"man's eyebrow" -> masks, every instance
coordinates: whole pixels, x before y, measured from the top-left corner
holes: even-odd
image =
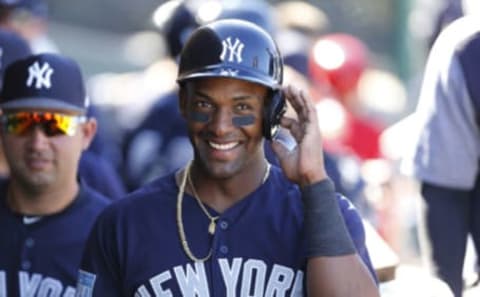
[[[198,90],[195,90],[194,93],[194,95],[205,99],[211,100],[212,98],[208,95]]]
[[[255,99],[258,96],[250,95],[241,95],[234,97],[234,101],[238,101],[251,100]]]
[[[252,100],[259,97],[255,95],[251,95],[250,94],[246,95],[238,95],[234,97],[233,98],[234,101],[239,101]],[[211,101],[213,99],[208,94],[201,92],[203,91],[196,90],[194,93],[195,96],[203,98]]]

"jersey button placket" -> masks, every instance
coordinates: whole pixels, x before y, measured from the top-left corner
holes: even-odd
[[[32,248],[35,244],[35,240],[32,238],[27,238],[25,241],[25,247],[28,248]]]
[[[228,254],[229,250],[223,239],[223,241],[224,242],[220,243],[218,250],[220,256],[224,256]],[[224,231],[223,233],[227,230],[229,226],[228,221],[224,220],[221,220],[218,224],[221,230]],[[222,237],[225,238],[225,234],[223,234],[222,233]]]
[[[24,270],[29,270],[31,267],[31,263],[30,259],[31,253],[31,248],[33,248],[35,244],[35,240],[31,237],[27,237],[24,241],[23,245],[23,249],[21,263],[21,269]]]
[[[219,224],[220,228],[225,231],[226,230],[228,229],[229,225],[227,221],[223,220],[221,220]]]
[[[218,281],[214,281],[217,280],[222,279],[222,273],[220,269],[219,263],[219,259],[226,258],[231,251],[228,245],[227,237],[228,239],[227,233],[231,225],[226,219],[220,218],[217,223],[217,228],[214,237],[213,246],[212,244],[213,252],[212,267],[211,292],[211,297],[224,297],[225,293],[224,288],[218,285]]]
[[[221,245],[219,248],[219,250],[220,254],[227,255],[229,251],[229,250],[228,246],[224,245]]]
[[[27,260],[23,260],[21,264],[22,271],[23,270],[29,270],[31,267],[31,262]]]

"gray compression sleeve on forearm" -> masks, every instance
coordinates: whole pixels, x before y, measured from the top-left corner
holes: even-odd
[[[327,179],[301,189],[304,206],[304,217],[305,215],[304,230],[307,244],[306,249],[307,258],[326,256],[338,256],[352,254],[356,251],[352,240],[349,234],[338,203],[333,183]]]

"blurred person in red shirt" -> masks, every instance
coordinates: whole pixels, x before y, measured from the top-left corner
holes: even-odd
[[[308,70],[310,76],[319,94],[319,110],[323,110],[323,115],[335,113],[336,122],[327,121],[331,124],[323,128],[327,129],[325,143],[326,148],[333,150],[345,150],[353,152],[362,160],[381,158],[379,139],[384,127],[366,114],[358,94],[358,88],[360,80],[368,66],[368,59],[369,51],[366,45],[359,38],[343,33],[335,33],[322,36],[314,42],[310,52]]]

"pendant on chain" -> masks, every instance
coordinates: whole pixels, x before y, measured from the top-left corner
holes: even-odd
[[[216,227],[216,223],[215,221],[219,218],[217,217],[213,218],[212,217],[208,228],[208,230],[209,234],[213,235],[215,232]]]

